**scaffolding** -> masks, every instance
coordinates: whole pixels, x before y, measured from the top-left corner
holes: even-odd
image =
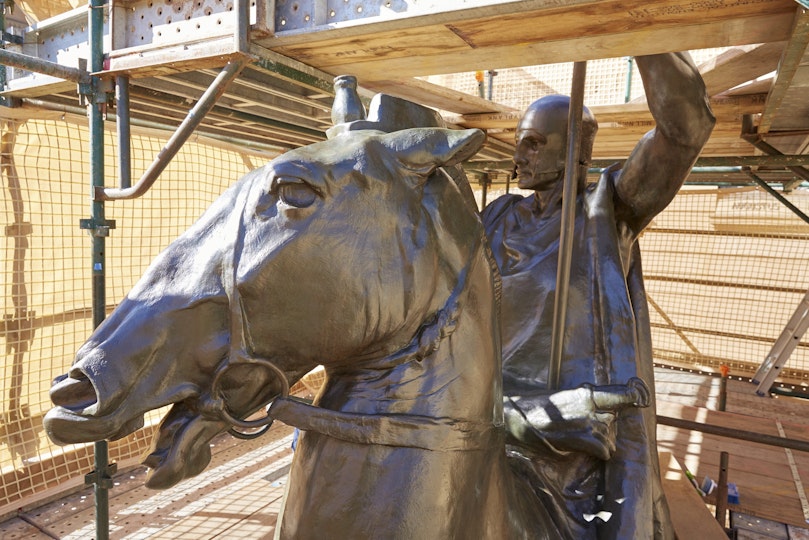
[[[88,5],[27,25],[5,23],[0,72],[3,124],[0,157],[5,188],[5,259],[2,334],[6,344],[3,399],[1,517],[24,505],[86,481],[77,471],[91,471],[86,480],[95,486],[98,502],[97,539],[106,538],[105,497],[116,462],[126,467],[147,449],[160,410],[152,415],[145,429],[122,441],[60,450],[51,445],[42,434],[41,418],[48,407],[47,391],[53,377],[65,372],[78,345],[120,300],[151,258],[195,219],[229,183],[257,165],[289,149],[319,141],[330,124],[331,74],[270,50],[267,44],[275,35],[293,47],[315,32],[351,31],[359,22],[382,25],[406,17],[414,27],[429,17],[442,21],[484,16],[494,8],[519,10],[513,0],[468,0],[462,10],[443,2],[406,2],[406,13],[389,13],[390,2],[297,2],[231,0],[202,0],[195,2],[132,0],[108,3],[94,0]],[[689,179],[704,186],[684,191],[641,237],[657,362],[714,371],[724,364],[741,373],[755,372],[809,286],[803,271],[809,256],[809,226],[742,170],[753,166],[796,209],[809,212],[809,201],[794,170],[806,165],[805,147],[785,156],[757,156],[758,162],[741,164],[739,156],[723,156]],[[595,72],[618,66],[610,82],[592,83],[584,101],[595,106],[641,99],[640,85],[631,86],[633,66],[624,58],[590,61]],[[571,64],[564,64],[559,83],[539,74],[539,68],[489,71],[490,98],[518,109],[530,98],[497,94],[516,84],[507,77],[522,76],[528,88],[566,93]],[[481,181],[489,200],[504,190],[511,171],[511,146],[493,137],[467,170]],[[801,384],[809,383],[809,341],[799,338],[782,376]],[[459,93],[477,94],[476,80],[471,76],[470,89],[456,88]],[[91,241],[88,258],[86,236],[75,235],[80,225]],[[447,84],[448,78],[425,78],[429,82]]]

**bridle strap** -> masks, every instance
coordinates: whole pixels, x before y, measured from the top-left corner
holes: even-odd
[[[232,267],[223,269],[223,283],[230,307],[231,346],[229,355],[216,371],[209,395],[201,398],[199,404],[200,414],[221,420],[232,426],[229,432],[236,437],[252,439],[266,433],[274,419],[306,431],[313,431],[351,443],[418,448],[436,451],[472,451],[490,448],[503,434],[501,425],[403,414],[371,414],[349,413],[319,407],[288,397],[289,385],[286,374],[270,360],[252,355],[252,343],[240,294],[236,285],[236,240],[230,250],[233,254]],[[255,420],[240,420],[228,412],[219,388],[220,381],[227,370],[237,365],[255,365],[270,370],[281,384],[281,393],[270,404],[266,416]],[[425,324],[409,344],[393,354],[371,363],[392,366],[411,360],[419,361],[433,353],[438,347],[440,342],[454,331],[459,309],[458,301],[465,286],[477,248],[475,248],[444,306],[429,323]],[[242,433],[234,428],[259,429],[256,433]],[[236,211],[233,219],[241,220],[241,215]]]
[[[403,414],[371,414],[349,413],[322,408],[288,397],[275,399],[269,410],[269,415],[285,423],[306,431],[314,431],[330,437],[357,444],[417,448],[434,451],[476,451],[491,448],[503,434],[502,427],[490,424]]]

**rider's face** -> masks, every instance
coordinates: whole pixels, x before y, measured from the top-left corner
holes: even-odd
[[[514,160],[517,172],[518,186],[523,189],[530,189],[541,191],[552,189],[563,177],[565,165],[565,143],[563,135],[557,131],[545,132],[532,128],[517,129]]]

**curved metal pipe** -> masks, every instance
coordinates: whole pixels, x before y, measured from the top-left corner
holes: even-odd
[[[149,167],[135,185],[126,189],[97,187],[94,194],[95,200],[99,201],[108,200],[120,200],[137,198],[147,192],[193,132],[225,91],[229,83],[236,78],[243,69],[250,61],[250,57],[245,56],[230,61],[222,70],[210,86],[191,110]]]

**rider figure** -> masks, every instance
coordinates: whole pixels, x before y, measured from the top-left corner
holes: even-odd
[[[561,203],[567,144],[569,98],[550,95],[531,104],[518,124],[514,159],[519,187],[536,192],[528,197],[505,195],[484,209],[483,220],[502,279],[502,320],[504,398],[512,461],[546,501],[568,538],[673,538],[659,481],[653,407],[639,409],[653,401],[653,375],[648,315],[641,275],[637,237],[653,218],[669,204],[685,180],[715,124],[702,79],[687,53],[670,53],[636,58],[656,127],[643,137],[620,170],[614,166],[604,172],[597,183],[586,186],[586,173],[598,124],[590,111],[584,108],[569,292],[559,389],[547,389],[561,220]]]

